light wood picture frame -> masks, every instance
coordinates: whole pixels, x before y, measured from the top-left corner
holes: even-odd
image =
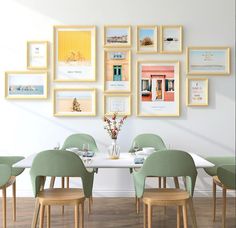
[[[96,116],[96,89],[92,88],[55,88],[53,92],[53,115],[56,116],[66,116],[70,117],[89,116]]]
[[[179,78],[180,66],[179,61],[137,61],[137,79],[136,83],[137,87],[136,89],[137,93],[137,103],[136,110],[137,116],[144,117],[160,117],[179,116]]]
[[[110,116],[114,114],[112,113],[117,113],[118,116],[130,116],[131,114],[131,95],[129,94],[104,94],[103,104],[104,110],[104,115]]]
[[[60,25],[58,26],[54,26],[54,69],[53,80],[57,82],[87,82],[96,81],[96,26],[74,26]]]
[[[132,38],[131,27],[130,25],[105,25],[104,27],[104,31],[103,44],[105,48],[110,48],[108,47],[117,48],[127,48],[131,47],[132,44],[131,43]]]
[[[187,106],[208,106],[208,78],[186,78],[186,102]]]
[[[116,93],[127,92],[131,92],[131,50],[127,49],[105,49],[104,52],[104,92],[107,93]]]
[[[158,51],[158,26],[154,25],[138,25],[136,28],[136,45],[137,53],[140,54],[150,54],[157,53]]]
[[[8,71],[6,72],[5,73],[5,98],[8,99],[46,99],[48,95],[48,76],[47,72],[43,71]]]
[[[231,61],[230,54],[230,48],[228,47],[216,46],[214,46],[209,47],[190,47],[186,48],[186,70],[188,75],[221,75],[229,75],[230,73],[230,65]]]
[[[48,45],[49,47],[49,42],[47,41],[27,41],[27,69],[32,70],[47,70],[48,68],[48,62],[49,50]]]
[[[160,52],[163,54],[182,54],[183,50],[183,26],[181,25],[162,25],[164,26],[160,26],[160,41],[161,39]]]

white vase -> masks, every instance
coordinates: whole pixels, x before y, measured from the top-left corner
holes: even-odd
[[[108,154],[110,159],[119,159],[120,155],[120,148],[117,144],[117,139],[112,139],[112,143],[110,147],[109,145],[108,152]]]

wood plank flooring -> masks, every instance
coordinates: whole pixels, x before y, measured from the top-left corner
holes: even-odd
[[[134,200],[133,198],[94,198],[94,203],[92,209],[92,214],[88,216],[87,209],[87,203],[86,201],[85,216],[85,228],[143,228],[142,210],[139,216],[136,214]],[[17,222],[12,222],[12,206],[10,198],[7,201],[7,228],[30,228],[34,206],[34,198],[17,198]],[[194,203],[198,224],[198,228],[221,228],[221,200],[217,198],[217,209],[216,222],[212,222],[212,207],[210,198],[195,198]],[[154,213],[153,227],[164,228],[176,228],[176,209],[172,207],[167,207],[166,214],[165,216],[163,208],[155,208],[153,213]],[[65,207],[65,214],[61,216],[61,207],[53,207],[51,213],[51,227],[64,228],[73,228],[74,215],[72,207]],[[227,219],[226,228],[236,228],[236,208],[235,210],[236,203],[235,198],[227,198]],[[0,227],[2,227],[2,210],[0,210]],[[191,227],[191,221],[189,217],[189,227]]]

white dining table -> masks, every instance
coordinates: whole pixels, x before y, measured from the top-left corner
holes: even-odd
[[[120,158],[118,159],[109,159],[107,153],[97,152],[93,157],[89,158],[81,158],[85,161],[84,162],[86,168],[138,168],[142,167],[143,164],[135,164],[134,161],[135,156],[130,153],[126,152],[120,153]],[[189,153],[192,157],[194,161],[196,168],[205,168],[214,167],[214,164],[210,162],[198,155],[193,153]],[[13,167],[18,168],[31,168],[33,161],[33,160],[37,154],[38,153],[35,153],[30,155],[24,159],[14,164]],[[71,153],[73,152],[69,152],[67,153]]]

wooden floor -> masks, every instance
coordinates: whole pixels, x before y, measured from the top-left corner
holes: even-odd
[[[94,198],[93,211],[91,215],[88,215],[87,210],[87,203],[86,201],[85,216],[85,227],[90,228],[127,228],[125,227],[136,228],[143,227],[143,223],[142,212],[139,216],[135,213],[134,198]],[[30,228],[34,205],[34,198],[17,198],[17,222],[12,222],[11,200],[8,198],[7,219],[7,228]],[[216,222],[213,223],[212,218],[212,213],[211,198],[194,198],[194,204],[199,228],[221,228],[221,202],[218,198],[217,205],[217,213]],[[162,208],[158,208],[154,209],[154,222],[153,227],[176,228],[176,209],[171,207],[167,207],[166,214],[165,216]],[[73,213],[72,208],[66,206],[64,216],[61,215],[61,207],[52,208],[52,217],[51,215],[52,222],[51,227],[64,228],[68,228],[73,227]],[[235,198],[227,198],[227,228],[236,228],[236,219]],[[1,222],[0,227],[2,227],[2,212],[0,209]],[[189,221],[190,226],[191,228],[191,222]]]

